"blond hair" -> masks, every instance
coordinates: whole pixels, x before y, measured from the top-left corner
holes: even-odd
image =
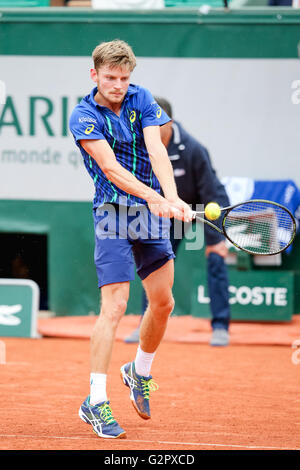
[[[96,70],[103,65],[109,64],[114,67],[128,65],[131,72],[132,72],[136,65],[136,59],[134,54],[130,46],[124,41],[116,39],[112,41],[100,43],[94,50],[92,54],[93,61],[94,63],[94,67]]]

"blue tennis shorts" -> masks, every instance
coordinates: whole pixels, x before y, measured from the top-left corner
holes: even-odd
[[[94,255],[99,287],[109,284],[135,280],[135,270],[142,280],[161,267],[169,260],[175,258],[170,239],[170,219],[158,217],[151,213],[146,205],[132,206],[125,206],[114,204],[106,204],[93,210],[95,234],[95,248]]]

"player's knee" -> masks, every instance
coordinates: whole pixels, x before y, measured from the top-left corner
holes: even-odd
[[[175,306],[175,301],[173,297],[172,296],[168,305],[168,312],[169,316],[173,311]]]
[[[153,313],[158,315],[161,316],[161,315],[168,316],[172,313],[173,309],[174,309],[175,303],[173,296],[163,297],[165,296],[158,296],[156,300],[152,303],[151,307],[150,307]]]
[[[101,309],[100,315],[105,318],[110,322],[112,326],[117,326],[121,318],[125,313],[127,308],[127,300],[123,299],[118,299],[117,297],[114,301],[109,304],[111,305],[106,305],[105,308]]]
[[[124,299],[116,299],[113,305],[111,313],[113,320],[117,321],[125,314],[127,307],[127,301]]]

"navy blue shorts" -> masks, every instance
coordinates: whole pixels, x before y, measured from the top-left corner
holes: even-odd
[[[175,258],[170,239],[170,220],[152,215],[147,206],[124,206],[113,204],[107,204],[94,210],[95,244],[94,257],[98,279],[98,286],[101,287],[108,284],[135,280],[135,270],[142,280],[161,267],[169,260]]]

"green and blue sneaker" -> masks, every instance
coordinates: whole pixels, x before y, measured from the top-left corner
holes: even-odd
[[[118,425],[117,421],[113,417],[111,408],[109,405],[109,400],[95,405],[94,406],[90,405],[90,397],[88,396],[81,406],[79,410],[79,417],[85,422],[92,425],[94,431],[99,437],[108,438],[126,438],[126,432]]]
[[[149,399],[150,391],[154,391],[158,389],[158,385],[152,380],[152,376],[147,377],[141,376],[136,373],[135,368],[134,361],[126,364],[121,367],[121,376],[124,384],[130,388],[130,398],[135,409],[140,416],[144,419],[150,419],[150,412]]]

